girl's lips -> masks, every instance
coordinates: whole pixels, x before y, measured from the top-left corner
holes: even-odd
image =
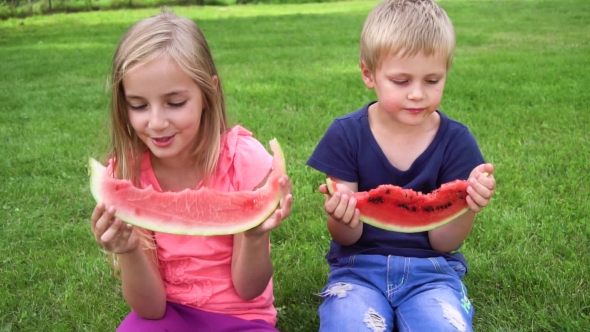
[[[152,139],[153,144],[159,147],[166,147],[172,144],[172,143],[174,139],[174,134],[173,136],[155,137],[150,138]]]

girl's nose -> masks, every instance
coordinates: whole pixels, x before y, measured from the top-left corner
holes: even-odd
[[[155,131],[160,131],[166,128],[169,124],[168,120],[167,119],[165,111],[158,107],[153,107],[150,111],[150,117],[148,125],[149,128]]]

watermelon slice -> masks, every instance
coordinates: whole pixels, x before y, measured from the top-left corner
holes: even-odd
[[[444,225],[455,219],[469,210],[467,203],[467,189],[470,185],[468,181],[457,180],[443,185],[438,189],[428,194],[422,193],[392,185],[381,185],[367,192],[357,192],[353,196],[357,201],[356,207],[360,210],[360,218],[363,222],[382,229],[399,232],[410,233],[428,231]],[[332,194],[336,191],[336,183],[327,178],[328,191]]]
[[[117,210],[115,216],[128,223],[149,230],[175,234],[205,236],[235,234],[245,231],[258,225],[268,218],[276,210],[281,198],[279,180],[286,171],[284,155],[277,140],[273,139],[269,142],[273,153],[273,169],[264,186],[254,191],[222,192],[214,189],[204,188],[193,190],[188,189],[178,192],[157,192],[151,186],[143,189],[136,188],[130,181],[115,179],[110,176],[104,166],[90,157],[90,184],[92,195],[97,202],[103,202],[106,207],[115,206]]]

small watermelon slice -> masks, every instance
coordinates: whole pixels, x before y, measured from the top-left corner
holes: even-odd
[[[444,225],[465,213],[469,210],[466,198],[469,181],[457,180],[442,185],[439,189],[427,194],[422,193],[392,185],[381,185],[369,191],[355,193],[353,196],[357,201],[356,207],[360,210],[360,218],[363,222],[382,229],[406,233],[410,233],[428,231]],[[327,178],[328,191],[332,194],[336,191],[336,183]]]
[[[135,187],[130,181],[115,179],[110,176],[104,166],[90,157],[90,184],[92,195],[97,202],[103,202],[106,207],[115,206],[117,210],[115,216],[128,223],[149,230],[175,234],[205,236],[235,234],[245,231],[258,225],[268,218],[275,210],[279,204],[281,197],[279,180],[286,172],[285,159],[281,148],[277,140],[273,139],[269,143],[273,153],[273,169],[264,186],[254,191],[222,192],[214,189],[204,188],[193,190],[186,189],[179,192],[157,192],[151,186],[143,189]]]

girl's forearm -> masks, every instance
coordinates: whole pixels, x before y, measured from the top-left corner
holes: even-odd
[[[122,282],[123,294],[128,304],[140,317],[148,319],[159,319],[165,314],[166,300],[166,296],[163,282],[157,267],[155,252],[152,250],[144,250],[141,244],[137,249],[125,254],[118,255],[118,261],[120,265],[122,274]]]
[[[234,249],[234,260],[232,263],[232,277],[235,289],[240,297],[247,301],[251,300],[262,294],[268,285],[273,273],[273,266],[270,258],[269,237],[269,232],[261,236],[249,238],[240,233],[236,238],[233,246],[239,246]]]

